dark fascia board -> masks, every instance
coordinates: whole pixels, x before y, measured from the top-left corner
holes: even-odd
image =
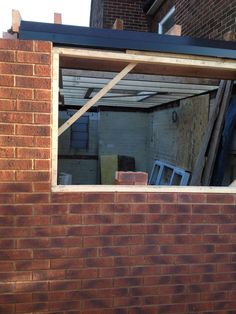
[[[126,31],[107,29],[101,29],[86,27],[35,22],[21,21],[19,33],[19,39],[28,40],[39,40],[50,41],[56,46],[66,46],[103,49],[118,50],[133,50],[170,53],[179,54],[184,54],[200,56],[225,58],[236,59],[236,43],[234,42],[219,41],[204,39],[199,39],[188,37],[164,35],[159,35],[155,33],[142,32]]]

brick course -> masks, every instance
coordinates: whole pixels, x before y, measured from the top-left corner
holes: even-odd
[[[3,88],[9,89],[8,96],[0,99],[1,134],[0,167],[0,313],[149,313],[234,313],[236,309],[235,297],[236,259],[235,249],[236,245],[236,199],[235,194],[175,193],[51,193],[50,184],[51,174],[50,137],[51,123],[47,116],[51,113],[51,89],[46,85],[41,85],[41,79],[46,75],[45,71],[35,71],[36,64],[28,64],[35,70],[31,73],[33,85],[26,87],[35,98],[29,101],[27,95],[11,95],[11,86]],[[0,40],[0,48],[12,50],[14,56],[25,50],[36,56],[34,62],[44,59],[46,67],[51,57],[48,43],[40,42],[28,42]],[[8,75],[15,79],[22,76],[16,60],[11,69],[16,69]],[[39,92],[43,94],[46,100],[41,99]],[[48,74],[47,81],[52,78]],[[38,115],[36,124],[34,118]],[[47,58],[40,57],[46,54]]]

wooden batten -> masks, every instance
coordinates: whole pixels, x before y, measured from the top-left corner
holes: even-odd
[[[123,30],[124,26],[123,20],[119,18],[117,18],[114,23],[112,27],[112,29],[119,30]]]

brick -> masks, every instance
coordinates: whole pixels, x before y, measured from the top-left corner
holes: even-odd
[[[147,199],[147,197],[146,193],[118,193],[117,196],[117,202],[120,203],[145,203]]]
[[[81,193],[52,193],[52,202],[55,203],[79,203],[83,202],[83,194]]]
[[[51,260],[50,265],[52,269],[74,269],[81,268],[83,265],[84,264],[82,259],[53,259],[55,260]]]
[[[14,77],[9,75],[2,75],[2,74],[1,72],[0,79],[0,86],[6,86],[13,87],[14,85]]]
[[[15,179],[15,172],[13,171],[6,171],[0,170],[0,181],[14,181]]]
[[[49,195],[45,193],[45,194],[40,193],[36,193],[34,194],[16,194],[16,202],[20,204],[25,203],[33,204],[36,203],[48,203],[49,201]]]
[[[127,247],[105,247],[107,248],[102,248],[98,251],[100,251],[100,255],[103,256],[124,256],[129,255],[129,248]]]
[[[40,249],[34,250],[34,258],[39,259],[45,259],[61,258],[66,256],[66,251],[65,249],[61,249],[51,248],[49,249]]]
[[[12,272],[6,273],[6,272],[4,273],[0,273],[0,280],[3,281],[8,281],[6,282],[13,281],[27,281],[31,280],[32,275],[31,272]]]
[[[207,201],[208,203],[225,204],[234,204],[235,200],[235,196],[232,194],[208,194],[207,197]]]
[[[111,257],[100,257],[98,258],[86,258],[84,262],[84,264],[88,267],[97,267],[101,268],[100,271],[105,267],[109,267],[113,266],[113,258]],[[96,256],[96,253],[93,255]],[[100,277],[102,277],[101,275]]]
[[[2,293],[6,293],[13,292],[15,288],[15,284],[13,283],[1,283],[0,286],[0,292]],[[8,263],[7,261],[6,263]]]
[[[126,235],[130,233],[130,226],[128,225],[116,225],[108,226],[110,225],[105,226],[101,225],[100,227],[100,231],[101,235]]]
[[[60,236],[65,236],[66,234],[66,228],[61,226],[51,226],[43,227],[39,226],[41,227],[34,227],[34,229],[32,231],[32,236],[41,237],[46,237],[55,236],[53,237]]]
[[[9,124],[7,123],[8,124],[1,123],[0,126],[0,132],[1,134],[5,134],[9,135],[14,134],[14,125]]]
[[[88,289],[97,289],[112,288],[112,279],[91,279],[87,280],[83,280],[82,285],[83,288]]]
[[[63,290],[76,290],[80,288],[81,286],[81,282],[77,280],[78,281],[71,281],[73,280],[68,281],[64,280],[63,281],[57,280],[59,281],[50,281],[49,286],[50,284],[50,290],[54,291]]]
[[[82,257],[86,256],[86,258],[95,257],[97,257],[98,253],[98,249],[96,248],[91,248],[87,247],[83,248],[79,248],[75,247],[77,248],[68,248],[67,252],[69,257],[78,257],[82,258]]]
[[[80,309],[80,301],[70,301],[58,302],[59,301],[55,302],[49,303],[50,310],[53,311],[59,311],[64,310],[68,311],[69,310],[73,310]]]
[[[43,311],[43,312],[47,311],[48,307],[48,304],[46,303],[26,303],[24,304],[16,304],[16,313],[33,313],[37,311]]]
[[[80,226],[68,227],[67,230],[67,234],[70,236],[81,235],[98,235],[100,230],[99,226],[91,225],[89,226]]]
[[[84,202],[87,203],[109,203],[114,202],[115,193],[84,193]]]
[[[51,87],[51,79],[47,78],[32,77],[20,76],[16,76],[16,81],[15,86],[18,87],[38,89],[50,89]]]
[[[0,147],[0,158],[14,158],[15,154],[15,150],[14,148],[4,147]],[[2,163],[0,160],[0,166],[4,167],[4,165],[9,165],[9,164],[6,160],[2,160]]]
[[[1,87],[0,94],[0,98],[7,99],[19,99],[26,100],[33,99],[33,91],[32,89],[28,89],[14,88]]]
[[[51,105],[50,102],[42,101],[29,101],[17,100],[17,110],[20,111],[26,111],[37,113],[35,112],[50,113],[51,109]],[[40,91],[38,92],[42,92],[44,91]]]
[[[112,301],[111,299],[94,299],[90,300],[85,300],[83,303],[85,308],[90,309],[108,308],[112,307],[113,302]]]
[[[68,237],[66,238],[55,238],[51,239],[50,244],[51,247],[57,247],[61,248],[66,247],[77,247],[81,246],[82,242],[82,241],[81,237]]]
[[[12,262],[2,262],[1,260],[0,265],[1,272],[2,271],[12,271],[16,270],[14,268],[14,263]],[[2,289],[7,289],[7,287],[3,288],[5,287],[0,285],[0,291],[0,292],[4,292],[2,291],[1,290]],[[1,239],[0,241],[2,241]],[[6,241],[8,241],[7,239]]]
[[[34,70],[35,75],[42,76],[46,76],[50,77],[51,75],[51,67],[48,65],[35,65]]]
[[[48,192],[51,188],[51,183],[39,182],[34,182],[33,185],[33,191],[36,192]]]
[[[84,268],[80,270],[67,270],[66,273],[66,279],[83,279],[96,278],[97,276],[97,269],[88,268]]]
[[[90,215],[83,215],[83,224],[87,225],[94,224],[109,224],[113,223],[113,216],[111,215],[97,215],[94,214]]]
[[[37,271],[33,271],[32,276],[33,274],[33,280],[37,281],[50,280],[63,280],[65,277],[65,270],[41,270]]]
[[[94,237],[84,236],[83,241],[84,246],[87,247],[94,247],[107,246],[111,246],[112,244],[112,237],[110,236],[96,236]]]
[[[138,286],[142,285],[142,278],[136,277],[128,277],[124,278],[115,278],[114,281],[114,287],[125,287],[134,286]]]
[[[50,223],[50,219],[49,216],[20,216],[16,218],[16,225],[19,226],[35,226],[48,225]]]
[[[47,114],[35,114],[34,117],[34,121],[36,124],[40,124],[44,125],[45,123],[45,125],[50,124],[51,120],[51,115]]]
[[[33,115],[30,113],[18,113],[4,112],[0,112],[0,122],[3,123],[32,123],[33,121]]]
[[[19,135],[29,135],[29,134],[33,136],[50,136],[50,127],[48,126],[29,125],[16,125],[16,134]]]
[[[17,182],[19,183],[0,183],[0,193],[3,192],[32,192],[32,184],[30,183],[21,183]]]
[[[174,214],[178,213],[181,214],[191,213],[192,207],[192,205],[188,204],[162,204],[162,212],[167,214]]]
[[[5,100],[1,99],[0,104],[0,111],[15,111],[16,107],[16,102],[13,100],[3,99]]]
[[[189,193],[178,193],[177,198],[178,196],[178,202],[181,203],[206,203],[206,195],[204,194],[197,193],[193,194]]]
[[[49,172],[45,171],[20,171],[16,172],[16,181],[22,181],[20,182],[28,181],[32,182],[33,181],[49,181],[50,176]]]
[[[133,245],[144,244],[144,237],[141,235],[132,235],[128,236],[114,236],[113,239],[113,244],[116,246],[120,246],[127,245],[131,246]]]
[[[6,304],[0,304],[0,313],[5,313],[3,314],[7,313],[5,314],[10,313],[14,313],[15,307],[14,305]]]
[[[151,203],[175,203],[177,198],[177,195],[173,193],[149,193],[148,196],[148,202]]]
[[[45,291],[48,290],[48,282],[44,281],[46,282],[33,282],[29,281],[31,282],[17,282],[16,285],[16,291],[23,292],[41,291]]]
[[[7,146],[12,147],[10,146],[23,147],[30,147],[34,145],[34,138],[30,136],[27,137],[23,136],[17,136],[11,135],[13,136],[8,135],[10,136],[0,136],[0,144],[3,146]]]
[[[34,160],[35,170],[50,170],[50,166],[51,166],[50,160]]]
[[[51,52],[52,48],[52,44],[51,42],[41,41],[35,41],[35,51],[42,52]]]
[[[19,270],[23,271],[28,270],[38,270],[49,269],[50,267],[50,261],[48,260],[34,260],[32,261],[17,261],[15,262],[15,266],[17,271]],[[17,286],[16,289],[17,291]]]
[[[3,226],[5,227],[0,229],[0,234],[1,238],[7,238],[12,237],[10,238],[26,237],[31,235],[31,230],[29,229],[18,227],[20,228],[13,227],[15,228],[9,228],[5,226]]]
[[[33,65],[31,64],[26,64],[8,63],[0,63],[0,70],[1,74],[24,75],[30,76],[33,75]]]
[[[1,39],[0,44],[0,49],[7,50],[5,49],[14,50],[19,50],[17,49],[24,51],[32,51],[33,49],[33,41],[29,40],[25,40],[7,39]]]
[[[30,293],[26,293],[22,294],[23,293],[19,294],[9,294],[1,295],[0,298],[0,302],[1,304],[6,303],[14,304],[15,303],[24,303],[31,302],[32,300],[32,295]]]
[[[145,221],[145,215],[139,214],[126,215],[124,214],[114,215],[114,223],[117,224],[135,224],[144,223]]]
[[[5,50],[7,51],[0,51],[0,62],[14,62],[15,60],[15,52],[13,51],[9,51]]]
[[[1,251],[0,258],[0,260],[22,260],[31,259],[32,257],[32,250],[15,250],[15,249],[13,250]]]
[[[51,219],[51,223],[54,225],[74,225],[81,224],[81,217],[76,215],[68,215],[66,216],[53,216]]]
[[[14,225],[14,221],[13,217],[8,217],[0,216],[0,226],[12,226]]]
[[[32,161],[30,160],[14,160],[8,159],[10,160],[0,160],[0,169],[3,170],[25,170],[32,169]]]
[[[34,100],[45,101],[51,101],[51,91],[47,90],[35,90],[34,93]]]
[[[35,215],[53,215],[66,214],[67,212],[67,205],[60,205],[48,204],[44,205],[40,204],[38,204],[34,206],[34,211]]]
[[[89,214],[93,214],[93,215],[99,211],[99,205],[95,203],[96,204],[92,203],[92,204],[77,204],[69,205],[69,212],[73,214],[81,214],[85,213]],[[60,199],[65,199],[66,195],[60,195]],[[82,202],[82,195],[79,196]],[[75,196],[76,195],[71,196],[74,198]],[[79,203],[79,199],[78,202]],[[72,200],[73,202],[73,199]]]
[[[17,241],[17,248],[44,248],[49,246],[49,240],[47,239],[22,239]]]
[[[17,56],[16,58],[17,62],[22,63],[28,63],[33,64],[31,63],[40,64],[50,64],[51,62],[50,54],[42,53],[35,52],[37,53],[31,52],[27,52],[19,51],[17,52]]]
[[[34,159],[32,158],[41,159],[49,159],[50,157],[50,150],[45,148],[36,148],[32,149],[26,148],[17,148],[16,150],[16,154],[17,158],[27,158]]]

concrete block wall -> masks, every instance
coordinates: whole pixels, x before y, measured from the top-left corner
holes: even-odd
[[[104,155],[115,154],[128,156],[135,157],[136,170],[141,171],[147,171],[147,153],[149,144],[148,133],[148,113],[138,112],[124,112],[100,111],[100,117],[98,122],[99,138],[99,155]]]
[[[91,191],[84,193],[61,193],[51,192],[51,69],[51,44],[44,42],[6,40],[0,39],[0,46],[0,134],[0,269],[0,313],[87,313],[126,313],[182,313],[234,313],[236,309],[235,297],[236,259],[235,215],[236,205],[235,194],[180,193],[150,193],[144,192],[134,193],[96,193]]]

